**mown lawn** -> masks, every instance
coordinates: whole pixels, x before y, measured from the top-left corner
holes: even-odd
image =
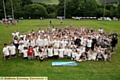
[[[27,33],[27,32],[32,30],[33,29],[37,32],[39,28],[41,28],[45,30],[48,27],[49,23],[50,20],[22,20],[24,21],[20,21],[20,23],[14,26],[10,25],[7,29],[3,24],[0,24],[0,52],[1,50],[0,59],[0,76],[35,76],[33,77],[42,76],[47,76],[49,80],[119,80],[120,78],[120,40],[117,48],[118,48],[114,55],[112,55],[112,61],[110,62],[105,62],[89,61],[78,63],[78,66],[76,67],[52,67],[51,65],[52,61],[56,61],[55,60],[51,60],[42,62],[42,63],[37,60],[33,60],[27,61],[29,60],[23,60],[22,58],[18,57],[16,59],[12,59],[7,61],[3,61],[3,56],[2,52],[3,44],[6,43],[10,43],[12,39],[12,35],[11,34],[14,30],[18,30],[19,32],[23,32]],[[86,20],[79,21],[69,20],[63,20],[63,24],[61,26],[60,24],[60,20],[52,20],[53,25],[56,27],[60,26],[62,27],[69,26],[70,24],[78,28],[79,28],[82,26],[84,26],[90,28],[96,29],[96,30],[101,27],[102,28],[106,31],[104,32],[108,32],[116,30],[118,34],[119,32],[120,34],[120,21],[104,21]],[[67,59],[63,59],[61,60],[56,60],[59,61],[71,61]]]
[[[58,4],[60,2],[57,0],[39,0],[41,1],[37,1],[41,3],[42,1],[42,3],[51,4]]]

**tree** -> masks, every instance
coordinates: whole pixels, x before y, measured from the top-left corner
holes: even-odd
[[[21,5],[22,7],[26,5],[32,4],[32,0],[21,0]]]
[[[84,4],[85,8],[84,16],[88,17],[87,16],[91,17],[96,16],[97,16],[97,11],[98,7],[97,9],[97,4],[95,0],[85,0],[85,6]]]
[[[4,14],[3,5],[3,0],[0,0],[1,4],[0,2],[0,19],[4,18]]]
[[[21,14],[21,0],[12,0],[13,4],[12,2],[13,6],[13,7],[15,18],[19,18],[19,17]],[[7,0],[6,3],[6,11],[7,15],[12,15],[11,0]]]
[[[59,0],[59,3],[57,7],[57,15],[59,16],[63,16],[64,14],[64,0]]]
[[[117,8],[117,17],[120,18],[120,1],[119,4]]]
[[[32,17],[30,18],[35,18],[46,17],[47,16],[47,12],[45,7],[41,5],[37,4],[28,4],[30,5],[25,5],[23,9],[24,9],[25,15],[26,15],[25,18]]]

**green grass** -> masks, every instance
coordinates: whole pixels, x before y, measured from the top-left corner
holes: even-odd
[[[38,2],[42,3],[51,4],[58,4],[60,2],[57,0],[43,0]]]
[[[16,59],[12,59],[7,61],[3,61],[3,56],[2,51],[3,45],[4,43],[8,43],[12,40],[12,36],[11,33],[15,30],[21,31],[20,32],[20,33],[24,31],[26,33],[31,30],[33,29],[37,32],[39,28],[43,28],[44,30],[48,27],[49,23],[49,20],[41,20],[43,21],[37,20],[22,20],[24,21],[20,21],[20,23],[14,26],[10,25],[7,29],[3,24],[0,24],[0,52],[1,50],[0,59],[0,76],[13,76],[11,77],[18,76],[36,76],[34,77],[43,76],[48,76],[48,79],[51,80],[119,80],[120,78],[120,41],[119,39],[118,49],[114,55],[112,55],[112,62],[100,62],[94,61],[96,62],[90,61],[89,61],[78,63],[78,66],[76,67],[52,67],[51,65],[52,61],[56,61],[55,60],[51,60],[42,62],[42,63],[37,60],[33,60],[27,61],[29,60],[23,60],[22,58],[18,57]],[[60,26],[63,27],[68,26],[71,24],[79,28],[82,26],[87,26],[85,27],[97,29],[101,27],[106,31],[104,32],[108,32],[116,30],[118,34],[120,29],[120,21],[105,21],[87,20],[78,21],[72,20],[63,20],[63,25],[60,25],[60,21],[58,20],[52,20],[53,25],[56,27]],[[59,61],[71,61],[66,59],[65,59],[63,60],[56,60]]]

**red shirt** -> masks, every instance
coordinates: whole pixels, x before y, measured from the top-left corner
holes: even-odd
[[[34,52],[34,50],[29,48],[28,51],[28,56],[32,56]]]

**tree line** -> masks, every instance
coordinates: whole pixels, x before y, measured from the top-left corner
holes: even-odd
[[[19,17],[23,17],[28,19],[28,17],[30,17],[34,19],[37,19],[41,17],[48,18],[56,18],[58,16],[64,16],[64,7],[66,7],[66,18],[71,18],[72,16],[87,17],[103,17],[103,12],[105,17],[116,17],[120,18],[120,3],[116,4],[101,4],[97,2],[95,1],[97,0],[66,0],[66,5],[64,1],[65,0],[59,0],[59,4],[53,4],[37,3],[33,3],[32,0],[12,0],[13,3],[14,15],[17,20]],[[12,15],[11,0],[4,0],[5,2],[6,10],[7,17],[9,15]],[[3,4],[3,0],[1,0],[0,0],[1,4],[0,2],[0,19],[4,18],[4,13]]]

